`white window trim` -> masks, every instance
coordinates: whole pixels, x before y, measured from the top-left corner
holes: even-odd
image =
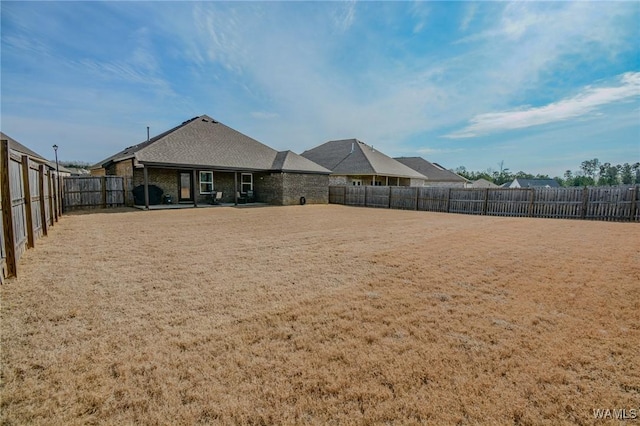
[[[253,174],[251,173],[241,173],[240,185],[240,189],[242,193],[246,193],[248,191],[253,191]],[[244,182],[244,176],[249,176],[250,178],[250,182]],[[245,185],[249,185],[250,186],[248,190],[245,190]]]
[[[199,172],[198,176],[199,180],[199,191],[201,195],[207,194],[211,194],[215,192],[214,188],[213,171],[209,171],[203,170]],[[211,191],[207,192],[203,192],[202,190],[202,186],[203,182],[208,184],[210,182],[208,181],[202,181],[201,179],[201,175],[202,173],[206,173],[210,175],[211,177],[211,182],[210,180],[211,186]]]

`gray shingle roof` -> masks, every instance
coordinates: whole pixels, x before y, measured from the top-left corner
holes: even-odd
[[[291,151],[287,149],[287,151],[278,152],[272,166],[272,170],[280,170],[286,172],[291,172],[304,170],[307,171],[315,171],[319,173],[324,173],[329,174],[331,171],[323,167],[306,158]]]
[[[332,171],[336,175],[373,175],[425,179],[423,175],[388,156],[376,150],[372,147],[356,139],[346,139],[330,141],[302,153],[302,156]]]
[[[39,160],[43,162],[48,162],[45,158],[23,145],[18,142],[14,139],[0,131],[0,139],[8,140],[10,149],[19,153],[27,155],[35,159]]]
[[[473,182],[473,187],[476,188],[494,188],[499,186],[495,184],[494,183],[483,178],[481,178],[474,181]]]
[[[275,150],[217,121],[204,114],[187,121],[145,142],[128,148],[101,162],[102,166],[134,157],[140,163],[150,165],[196,167],[208,167],[224,170],[281,170],[311,173],[330,173],[326,169],[305,159],[290,151],[280,154]]]
[[[466,179],[448,170],[436,163],[432,163],[421,157],[396,157],[394,159],[427,177],[428,181],[439,182],[470,182]]]

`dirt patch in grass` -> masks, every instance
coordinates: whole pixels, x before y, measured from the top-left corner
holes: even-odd
[[[230,424],[603,424],[594,417],[593,409],[640,409],[640,226],[636,224],[472,216],[342,207],[328,205],[244,209],[218,208],[66,216],[25,254],[19,266],[20,277],[1,286],[2,353],[1,416],[3,424],[194,424],[203,423]]]

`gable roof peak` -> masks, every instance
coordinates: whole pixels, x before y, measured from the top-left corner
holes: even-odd
[[[332,171],[336,175],[381,175],[425,179],[425,176],[393,159],[369,145],[355,138],[329,141],[302,153],[304,157]]]

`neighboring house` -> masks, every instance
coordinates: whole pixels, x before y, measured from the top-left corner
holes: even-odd
[[[510,188],[529,188],[533,187],[542,188],[559,188],[560,184],[556,180],[552,179],[529,179],[517,178],[507,186]]]
[[[69,177],[73,175],[72,171],[69,169],[63,166],[58,163],[57,165],[55,161],[47,161],[48,166],[53,170],[59,171],[60,176],[63,177]]]
[[[209,203],[218,192],[222,192],[221,202],[238,202],[238,198],[279,205],[297,204],[302,202],[315,203],[328,203],[328,178],[330,171],[290,151],[279,152],[205,115],[189,120],[145,142],[129,147],[99,163],[107,175],[123,176],[133,181],[134,193],[145,187],[147,193],[152,185],[161,189],[164,196],[170,198],[172,203]],[[93,166],[92,174],[100,168]]]
[[[481,178],[472,182],[471,187],[474,188],[495,188],[499,187],[499,186],[490,181],[487,180],[483,178]]]
[[[89,169],[85,168],[71,167],[65,167],[65,169],[69,171],[71,177],[72,176],[90,176],[90,172]],[[62,171],[62,166],[61,168],[61,173]]]
[[[53,171],[58,171],[61,177],[71,176],[71,171],[61,165],[56,166],[56,162],[45,159],[44,157],[28,148],[7,135],[1,132],[0,133],[0,139],[8,140],[9,144],[9,148],[17,155],[28,155],[32,161],[40,164],[44,164],[49,169]]]
[[[330,170],[331,174],[329,181],[330,185],[363,185],[386,186],[423,186],[426,179],[425,176],[388,156],[376,150],[372,147],[356,139],[347,139],[330,141],[302,153],[302,156]]]
[[[421,157],[395,157],[394,159],[403,164],[418,172],[426,177],[425,186],[440,186],[464,188],[470,185],[470,181],[463,177],[446,169],[439,164],[430,162]]]
[[[1,132],[0,133],[0,139],[9,141],[9,149],[13,151],[17,155],[27,155],[34,161],[38,163],[43,164],[50,166],[48,161],[41,155],[36,153],[30,149],[16,141],[16,140]],[[55,170],[55,162],[54,164],[53,170]]]
[[[106,174],[106,170],[102,167],[102,163],[98,163],[98,164],[93,165],[88,169],[91,176],[105,176]]]

